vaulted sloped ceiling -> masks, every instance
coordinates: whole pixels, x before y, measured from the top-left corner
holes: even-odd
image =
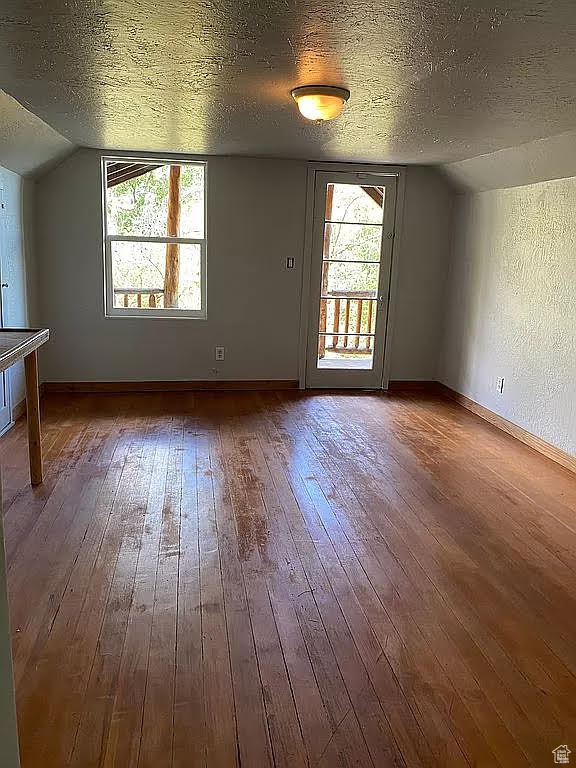
[[[438,163],[454,161],[576,128],[576,10],[573,0],[510,0],[490,3],[473,0],[203,0],[71,0],[4,0],[0,17],[0,86],[74,143],[94,147],[281,156],[322,159]],[[341,118],[325,125],[310,124],[300,117],[288,93],[293,86],[318,82],[347,86],[353,94]]]
[[[556,179],[576,176],[576,130],[555,136],[545,138],[441,166],[441,171],[457,192],[475,192],[521,186]]]
[[[10,96],[0,90],[0,165],[11,170],[24,175],[32,173],[55,162],[73,150],[74,146],[70,141],[59,134],[42,120],[27,110]]]

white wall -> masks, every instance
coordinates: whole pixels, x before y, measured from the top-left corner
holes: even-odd
[[[41,355],[42,376],[50,381],[293,379],[297,364],[293,338],[297,338],[299,322],[300,257],[296,269],[286,270],[287,255],[301,256],[302,248],[306,163],[298,162],[210,158],[208,168],[208,320],[136,318],[104,318],[103,305],[100,152],[81,149],[37,183],[37,214],[42,323],[50,328],[51,340]],[[215,365],[214,346],[226,346],[226,361]]]
[[[31,295],[35,287],[33,268],[33,231],[32,226],[33,190],[33,182],[24,179],[16,173],[0,167],[0,196],[5,204],[0,216],[0,249],[2,269],[2,282],[8,283],[8,287],[2,291],[4,325],[8,327],[28,327],[34,320],[32,306],[35,298]],[[25,389],[23,363],[18,363],[11,368],[8,374],[10,383],[12,407],[17,406],[25,397]]]
[[[38,266],[41,288],[40,321],[51,329],[51,341],[41,352],[41,376],[46,381],[198,380],[294,380],[298,378],[298,350],[307,163],[303,161],[212,157],[208,158],[208,321],[103,317],[100,152],[82,149],[37,181]],[[445,181],[432,169],[408,169],[404,248],[399,277],[398,316],[394,328],[392,378],[431,378],[435,373],[441,322],[440,296],[446,269],[450,194]],[[214,363],[214,346],[226,346],[226,362]],[[288,271],[285,266],[287,255],[296,257],[296,268]]]
[[[440,379],[447,385],[572,455],[576,450],[576,177],[511,189],[490,191],[459,196],[455,207],[453,247]],[[505,377],[504,393],[500,396],[495,389],[497,376]]]
[[[392,362],[390,379],[395,380],[436,380],[438,373],[438,359],[442,334],[445,290],[449,256],[450,231],[453,197],[451,190],[435,169],[424,167],[411,167],[407,169],[402,247],[400,257],[396,306],[393,321]]]

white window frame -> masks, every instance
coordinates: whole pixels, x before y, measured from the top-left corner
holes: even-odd
[[[206,258],[207,238],[207,162],[195,160],[184,160],[154,156],[104,155],[101,159],[102,207],[104,254],[104,306],[105,316],[110,318],[125,317],[176,319],[198,319],[205,320],[207,316],[207,262]],[[106,165],[108,161],[117,162],[130,162],[154,165],[187,165],[202,166],[204,170],[204,238],[168,237],[157,237],[112,235],[107,233],[107,198]],[[201,309],[195,310],[172,308],[114,307],[114,288],[112,276],[112,249],[110,245],[114,242],[141,242],[191,244],[200,245],[200,281]]]

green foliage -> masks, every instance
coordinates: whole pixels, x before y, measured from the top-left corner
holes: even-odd
[[[335,185],[335,203],[332,214],[332,219],[343,223],[330,225],[330,243],[328,257],[335,260],[339,259],[357,262],[377,262],[375,263],[335,263],[328,266],[328,292],[351,291],[368,291],[377,292],[379,272],[378,262],[380,258],[382,231],[382,208],[369,197],[366,192],[356,185]]]
[[[166,235],[168,204],[169,178],[169,165],[164,165],[140,176],[121,183],[107,190],[107,221],[109,234],[134,236],[161,237]],[[179,236],[190,237],[202,238],[204,227],[204,170],[202,166],[183,164],[181,168],[180,185],[181,221]]]
[[[166,237],[168,208],[169,180],[169,165],[164,165],[135,178],[123,182],[107,190],[107,230],[109,234],[121,236]],[[165,261],[165,245],[145,242],[114,242],[112,251],[113,283],[115,288],[161,289],[164,285]],[[181,168],[180,185],[180,199],[181,211],[179,236],[183,237],[204,238],[204,166],[183,164]],[[200,262],[198,246],[180,245],[181,266],[179,302],[179,308],[198,308],[200,304]]]
[[[344,260],[339,263],[330,263],[325,267],[328,271],[326,292],[331,295],[357,291],[368,292],[375,297],[378,290],[380,253],[381,249],[383,209],[358,185],[334,184],[334,200],[331,218],[332,222],[346,222],[326,224],[329,237],[328,258],[332,260]],[[360,331],[366,333],[372,331],[375,312],[372,316],[372,323],[369,323],[369,301],[363,301],[360,322]],[[349,329],[356,329],[360,304],[355,300],[350,300]],[[327,328],[334,328],[334,313],[336,309],[337,300],[327,300]],[[343,329],[347,302],[343,299],[340,303],[339,327]],[[343,344],[343,336],[338,340]]]

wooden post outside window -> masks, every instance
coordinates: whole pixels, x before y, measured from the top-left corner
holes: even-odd
[[[167,243],[166,248],[164,291],[164,308],[173,308],[178,306],[180,267],[179,243]],[[171,164],[169,176],[168,210],[167,219],[167,236],[174,237],[179,236],[180,220],[180,180],[181,166]]]

